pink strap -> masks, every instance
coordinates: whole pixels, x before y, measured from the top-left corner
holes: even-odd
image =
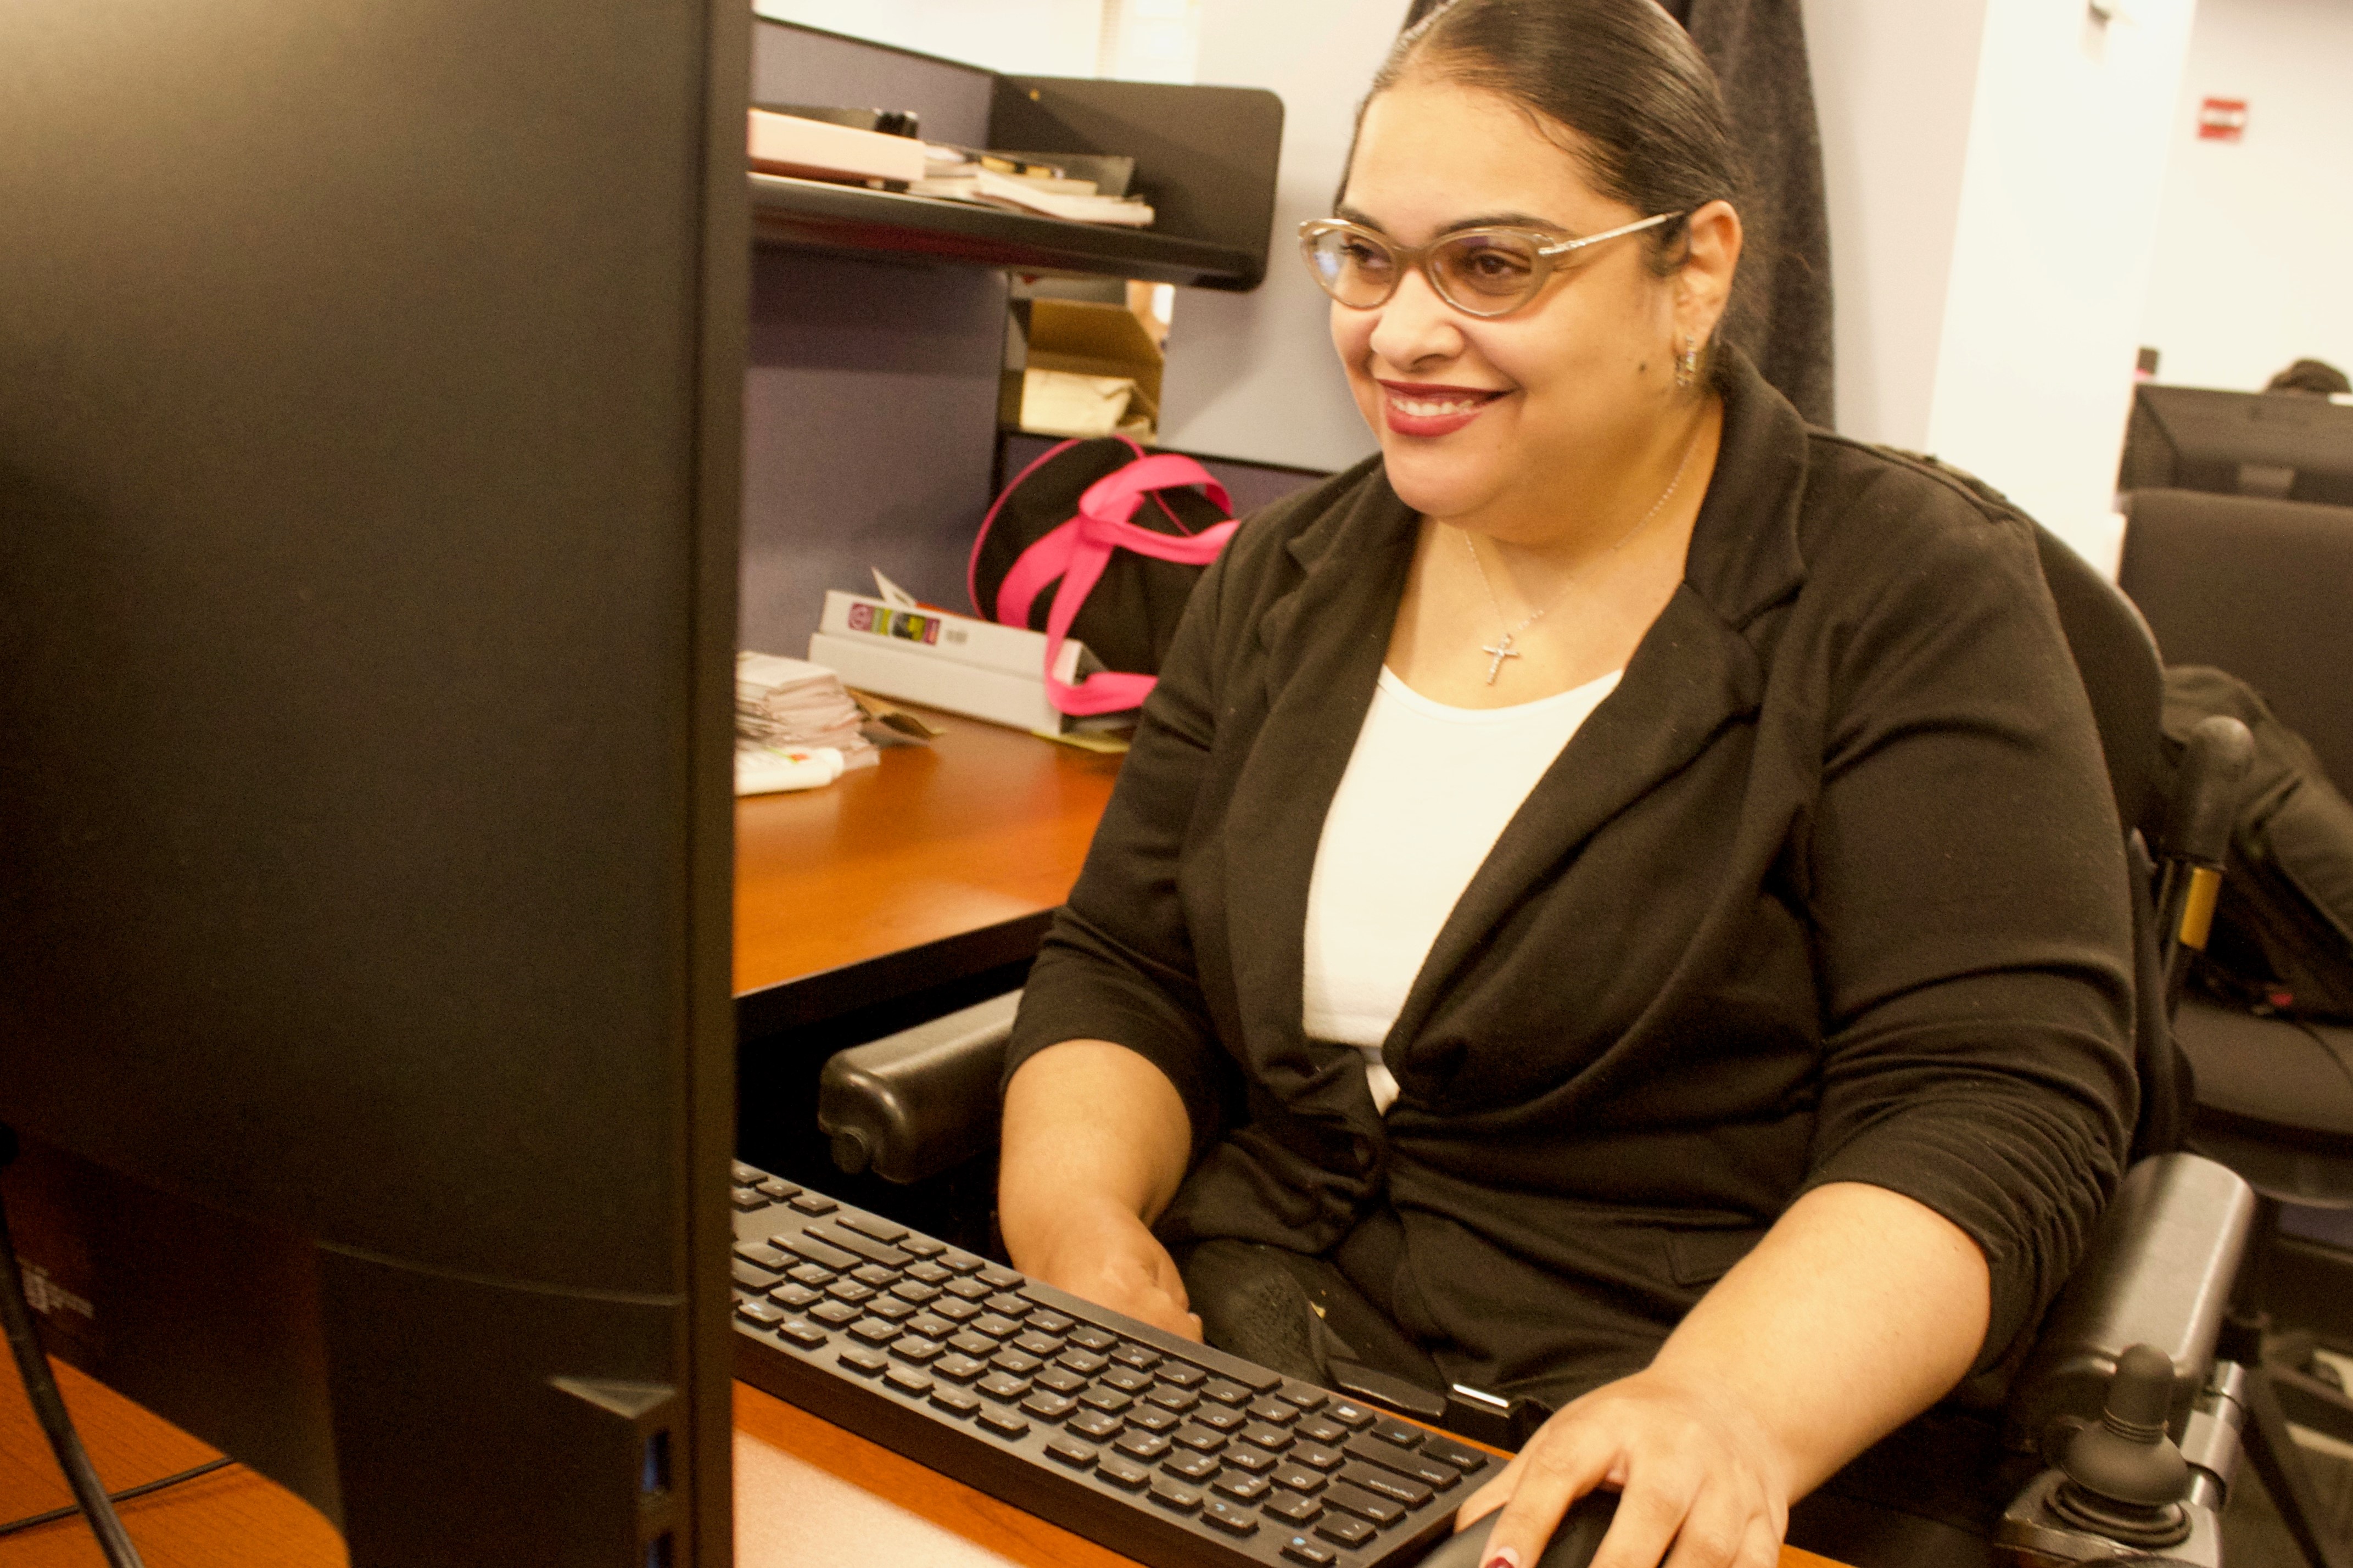
[[[1224,510],[1232,510],[1228,491],[1195,460],[1175,454],[1156,454],[1128,464],[1092,485],[1081,498],[1078,515],[1042,537],[1023,552],[1000,585],[995,616],[1001,625],[1026,626],[1037,594],[1058,577],[1060,582],[1048,616],[1045,679],[1050,702],[1065,715],[1082,716],[1119,711],[1139,706],[1156,683],[1154,676],[1102,670],[1075,684],[1061,681],[1054,674],[1068,631],[1117,547],[1182,564],[1206,564],[1216,557],[1238,524],[1229,521],[1190,536],[1167,534],[1137,526],[1130,521],[1146,495],[1154,490],[1198,485]]]

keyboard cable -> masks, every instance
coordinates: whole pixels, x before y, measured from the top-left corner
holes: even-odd
[[[111,1568],[143,1568],[142,1559],[129,1538],[80,1442],[37,1335],[6,1221],[5,1202],[0,1202],[0,1314],[30,1403],[62,1470]],[[0,1123],[0,1169],[12,1163],[18,1149],[15,1131]]]

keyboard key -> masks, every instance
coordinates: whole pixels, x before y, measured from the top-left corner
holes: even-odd
[[[765,1177],[753,1184],[757,1190],[773,1200],[782,1202],[799,1195],[805,1190],[797,1184],[773,1177]]]
[[[946,1250],[943,1244],[926,1237],[910,1236],[897,1244],[902,1250],[919,1258],[927,1259],[935,1258]]]
[[[802,1318],[791,1318],[775,1326],[775,1331],[791,1342],[805,1350],[814,1350],[821,1347],[828,1342],[829,1336]]]
[[[1293,1445],[1295,1439],[1282,1429],[1261,1423],[1253,1422],[1244,1427],[1239,1435],[1240,1439],[1272,1452],[1280,1452]]]
[[[1038,1372],[1045,1364],[1037,1358],[1017,1350],[1006,1349],[997,1352],[990,1358],[992,1364],[1001,1370],[1017,1376],[1029,1376]]]
[[[731,1205],[738,1212],[751,1212],[769,1205],[773,1200],[754,1188],[739,1186],[731,1190]]]
[[[1082,1403],[1104,1414],[1120,1415],[1127,1411],[1134,1403],[1132,1397],[1114,1390],[1097,1387],[1092,1388],[1080,1396]]]
[[[1075,1325],[1075,1321],[1060,1313],[1041,1306],[1035,1306],[1027,1320],[1033,1329],[1047,1334],[1060,1335],[1069,1332]]]
[[[738,1161],[731,1163],[731,1173],[733,1184],[737,1185],[749,1185],[758,1181],[765,1173],[750,1164]]]
[[[1310,1498],[1277,1489],[1262,1507],[1265,1513],[1296,1526],[1303,1526],[1314,1522],[1323,1512],[1323,1506]]]
[[[1113,1446],[1133,1458],[1140,1460],[1154,1460],[1168,1451],[1171,1446],[1167,1438],[1146,1432],[1132,1430],[1123,1433]]]
[[[1409,1451],[1370,1436],[1358,1436],[1345,1446],[1345,1452],[1353,1458],[1411,1479],[1426,1487],[1442,1490],[1454,1487],[1461,1479],[1459,1471],[1423,1454]]]
[[[837,1359],[841,1365],[861,1376],[875,1377],[889,1370],[890,1364],[886,1358],[870,1350],[852,1347],[840,1352]]]
[[[984,1405],[977,1417],[979,1424],[1008,1438],[1025,1436],[1029,1432],[1030,1424],[1027,1419],[1012,1413]]]
[[[912,1279],[934,1287],[943,1285],[955,1277],[934,1259],[927,1258],[910,1265],[903,1272]]]
[[[733,1257],[779,1276],[785,1273],[791,1266],[791,1258],[775,1247],[756,1242],[737,1242],[733,1248]]]
[[[826,1294],[844,1301],[858,1304],[873,1298],[876,1293],[871,1288],[851,1279],[844,1278],[837,1279],[826,1288]]]
[[[1324,1500],[1328,1506],[1377,1525],[1388,1525],[1404,1517],[1405,1509],[1398,1503],[1349,1485],[1335,1483],[1327,1488]]]
[[[1219,1470],[1219,1462],[1211,1457],[1185,1450],[1177,1450],[1163,1462],[1162,1469],[1191,1483],[1204,1482]]]
[[[956,1331],[955,1324],[935,1314],[923,1312],[906,1321],[904,1326],[908,1332],[944,1342],[952,1337]]]
[[[1201,1391],[1205,1397],[1227,1405],[1239,1408],[1249,1404],[1252,1398],[1250,1391],[1239,1384],[1224,1378],[1211,1379]]]
[[[1022,1275],[1004,1267],[991,1265],[983,1268],[979,1272],[979,1278],[996,1290],[1015,1290],[1027,1282]]]
[[[892,1295],[919,1306],[924,1305],[939,1296],[942,1292],[935,1287],[913,1279],[901,1279],[890,1288]]]
[[[957,1352],[949,1352],[939,1358],[931,1368],[935,1375],[958,1383],[969,1383],[988,1372],[987,1363]]]
[[[1372,1540],[1376,1534],[1375,1528],[1362,1521],[1343,1515],[1326,1517],[1316,1527],[1316,1533],[1345,1547],[1354,1548]]]
[[[1247,1413],[1260,1421],[1280,1426],[1288,1426],[1299,1419],[1300,1412],[1286,1402],[1267,1396],[1253,1402],[1247,1406]]]
[[[960,1417],[970,1416],[982,1407],[981,1401],[966,1392],[951,1386],[934,1385],[929,1399],[933,1405]]]
[[[1282,1381],[1280,1375],[1262,1368],[1252,1366],[1233,1374],[1237,1381],[1242,1382],[1255,1394],[1268,1394],[1281,1387]]]
[[[1017,1377],[1001,1372],[995,1372],[979,1381],[975,1386],[981,1392],[999,1400],[1010,1403],[1024,1397],[1031,1391],[1032,1385],[1029,1379]]]
[[[1174,1434],[1172,1439],[1176,1445],[1205,1454],[1216,1454],[1227,1446],[1228,1439],[1216,1432],[1195,1426],[1187,1426]]]
[[[1371,1412],[1352,1403],[1338,1403],[1332,1405],[1325,1414],[1329,1418],[1352,1430],[1361,1430],[1372,1425],[1375,1417]]]
[[[1337,1554],[1325,1548],[1317,1546],[1303,1538],[1294,1538],[1283,1547],[1283,1557],[1306,1568],[1332,1568],[1338,1561]]]
[[[896,1324],[874,1318],[862,1318],[850,1325],[848,1331],[851,1337],[876,1346],[887,1345],[900,1337],[902,1331]]]
[[[1224,1456],[1228,1462],[1250,1473],[1260,1474],[1267,1473],[1276,1468],[1278,1462],[1273,1456],[1250,1445],[1237,1444],[1229,1447]]]
[[[1047,1454],[1060,1462],[1082,1471],[1093,1468],[1097,1458],[1097,1449],[1070,1437],[1055,1437],[1046,1442]]]
[[[1239,1411],[1223,1405],[1203,1405],[1197,1407],[1189,1413],[1192,1419],[1219,1430],[1230,1433],[1239,1429],[1246,1423],[1246,1417]]]
[[[1145,1346],[1129,1342],[1123,1342],[1117,1348],[1108,1352],[1112,1360],[1137,1371],[1149,1371],[1160,1363],[1162,1357],[1156,1352]]]
[[[1021,1402],[1020,1408],[1029,1414],[1045,1421],[1059,1422],[1077,1408],[1076,1402],[1067,1396],[1046,1390],[1038,1390]]]
[[[765,1292],[781,1281],[784,1276],[736,1258],[732,1263],[732,1276],[734,1285],[757,1292]]]
[[[985,1360],[995,1355],[998,1348],[995,1341],[966,1330],[955,1334],[947,1341],[951,1347],[967,1355]]]
[[[870,1215],[844,1214],[839,1222],[841,1226],[865,1236],[878,1243],[889,1245],[902,1242],[909,1234],[906,1228]]]
[[[1409,1449],[1417,1447],[1425,1435],[1423,1429],[1391,1419],[1381,1419],[1370,1428],[1370,1436],[1402,1447]]]
[[[1083,1410],[1065,1424],[1072,1432],[1098,1442],[1109,1441],[1122,1430],[1124,1424],[1117,1417],[1092,1410]]]
[[[828,1245],[806,1233],[788,1233],[773,1237],[772,1242],[776,1247],[791,1252],[808,1261],[839,1272],[844,1272],[859,1267],[862,1261],[857,1256]]]
[[[1055,1365],[1045,1367],[1036,1373],[1034,1381],[1042,1386],[1062,1394],[1075,1395],[1087,1386],[1086,1379],[1064,1367]]]
[[[1199,1396],[1187,1389],[1155,1386],[1145,1396],[1149,1402],[1172,1412],[1182,1413],[1192,1408],[1199,1403]]]
[[[1291,1462],[1325,1472],[1336,1469],[1344,1461],[1344,1455],[1339,1451],[1312,1443],[1295,1444],[1288,1452],[1286,1458]]]
[[[911,1368],[894,1367],[884,1374],[884,1383],[911,1396],[920,1398],[930,1394],[934,1386],[933,1378]]]
[[[1476,1450],[1435,1436],[1424,1437],[1420,1450],[1421,1454],[1464,1474],[1472,1474],[1484,1468],[1490,1461],[1490,1456]]]
[[[1150,1495],[1155,1503],[1177,1512],[1189,1512],[1200,1506],[1201,1499],[1199,1492],[1167,1477],[1155,1477],[1151,1484]]]
[[[1419,1507],[1430,1501],[1434,1494],[1431,1489],[1416,1480],[1379,1467],[1363,1463],[1352,1463],[1344,1467],[1338,1474],[1338,1479],[1407,1508]]]
[[[878,1296],[865,1303],[868,1314],[896,1322],[902,1322],[913,1317],[918,1310],[913,1306],[892,1296]]]
[[[1103,1370],[1109,1363],[1105,1358],[1092,1352],[1076,1348],[1065,1350],[1058,1359],[1061,1364],[1082,1375],[1091,1376]]]
[[[901,1277],[899,1271],[874,1264],[865,1264],[851,1271],[851,1278],[877,1289],[884,1289],[898,1282]]]
[[[1064,1342],[1057,1337],[1037,1331],[1033,1329],[1017,1336],[1012,1342],[1014,1347],[1033,1356],[1050,1357],[1059,1354],[1064,1348]]]
[[[977,1279],[952,1279],[944,1286],[944,1289],[960,1299],[977,1303],[993,1293]]]
[[[1135,1490],[1146,1486],[1152,1479],[1152,1472],[1145,1466],[1117,1455],[1103,1455],[1098,1462],[1097,1475],[1125,1489]]]
[[[1070,1342],[1084,1350],[1099,1352],[1109,1352],[1119,1344],[1117,1336],[1092,1325],[1082,1324],[1069,1332]]]
[[[1228,1472],[1220,1475],[1213,1484],[1213,1489],[1241,1502],[1254,1502],[1271,1490],[1270,1483],[1266,1479],[1243,1473]]]
[[[890,1347],[892,1354],[910,1363],[920,1364],[931,1362],[942,1355],[944,1348],[938,1342],[915,1334],[904,1332]]]
[[[1001,1290],[986,1297],[984,1304],[994,1311],[1017,1319],[1026,1316],[1032,1305],[1022,1297]]]
[[[1164,1363],[1156,1371],[1156,1375],[1162,1383],[1187,1389],[1197,1388],[1207,1380],[1208,1374],[1201,1369],[1181,1362],[1171,1360]]]
[[[1296,1493],[1311,1494],[1324,1487],[1326,1479],[1323,1473],[1295,1464],[1286,1463],[1278,1467],[1269,1477],[1272,1483]]]
[[[866,1261],[901,1269],[914,1260],[910,1255],[838,1226],[819,1225],[808,1227],[807,1233],[818,1240],[854,1254]]]
[[[955,1274],[961,1276],[976,1274],[986,1266],[984,1260],[955,1250],[949,1250],[939,1256],[937,1261]]]
[[[839,1207],[835,1201],[815,1194],[804,1192],[789,1200],[790,1206],[801,1213],[814,1216],[820,1216],[833,1213]]]
[[[1348,1438],[1349,1433],[1345,1427],[1319,1416],[1301,1423],[1296,1429],[1298,1435],[1314,1442],[1337,1447]]]
[[[1280,1392],[1280,1397],[1304,1412],[1314,1412],[1329,1403],[1329,1396],[1322,1390],[1307,1384],[1290,1384]]]
[[[1150,1373],[1124,1366],[1113,1366],[1103,1373],[1101,1380],[1104,1384],[1133,1394],[1140,1393],[1154,1386],[1154,1379]]]
[[[834,1271],[815,1264],[803,1262],[797,1264],[787,1270],[786,1277],[807,1287],[821,1289],[834,1283],[839,1277]]]
[[[985,1312],[980,1316],[973,1320],[969,1326],[975,1331],[998,1340],[1004,1340],[1020,1332],[1020,1325],[1016,1321],[993,1312]]]
[[[779,1305],[796,1311],[804,1310],[824,1299],[819,1292],[798,1283],[786,1282],[768,1292],[768,1299]]]
[[[1222,1500],[1212,1498],[1202,1503],[1200,1516],[1204,1522],[1235,1536],[1248,1536],[1257,1531],[1258,1523],[1255,1518]]]
[[[939,1315],[960,1323],[966,1322],[980,1315],[981,1310],[976,1304],[952,1297],[941,1297],[931,1303],[931,1310]]]
[[[785,1310],[764,1300],[754,1299],[737,1302],[735,1311],[738,1317],[763,1327],[772,1327],[783,1321],[788,1315]]]
[[[810,1318],[835,1327],[843,1327],[861,1318],[862,1314],[857,1307],[838,1300],[825,1300],[815,1303],[807,1311]]]
[[[1180,1418],[1173,1414],[1147,1405],[1132,1406],[1126,1413],[1127,1418],[1132,1425],[1158,1433],[1168,1433],[1179,1424]]]

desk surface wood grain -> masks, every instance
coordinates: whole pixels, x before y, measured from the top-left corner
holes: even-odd
[[[875,767],[857,770],[821,790],[742,798],[736,807],[733,985],[738,994],[905,950],[1051,909],[1062,902],[1075,879],[1122,759],[1087,752],[999,726],[925,711],[946,732],[929,746],[888,748]]]

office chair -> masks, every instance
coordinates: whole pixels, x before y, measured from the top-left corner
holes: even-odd
[[[2255,687],[2280,718],[2310,742],[2335,785],[2353,791],[2353,509],[2171,490],[2143,490],[2131,495],[2119,584],[2142,610],[2169,662],[2219,667]],[[2248,1294],[2255,1297],[2289,1247],[2276,1224],[2281,1204],[2353,1210],[2353,1026],[2251,1015],[2191,995],[2180,1006],[2175,1029],[2199,1085],[2191,1145],[2244,1175],[2263,1198]],[[2295,1420],[2353,1442],[2353,1400],[2317,1376],[2300,1347],[2271,1365],[2283,1404]],[[2342,1345],[2353,1341],[2353,1315],[2338,1308],[2331,1321],[2310,1324]]]
[[[2009,1402],[2008,1430],[1984,1444],[1966,1431],[1960,1441],[1976,1458],[2002,1440],[2018,1455],[1991,1484],[1977,1479],[1965,1506],[1896,1521],[1869,1503],[1816,1509],[1829,1531],[1808,1544],[1850,1561],[1980,1564],[1991,1561],[1990,1537],[2008,1528],[2015,1551],[2039,1550],[2053,1560],[2116,1556],[2116,1542],[2049,1525],[2041,1513],[2058,1483],[2035,1457],[2058,1453],[2074,1431],[2099,1426],[2117,1366],[2128,1347],[2153,1344],[2172,1363],[2172,1386],[2159,1396],[2194,1465],[2204,1532],[2190,1561],[2219,1562],[2212,1524],[2236,1471],[2246,1373],[2215,1353],[2256,1204],[2244,1183],[2219,1164],[2179,1151],[2189,1113],[2187,1086],[2160,1001],[2189,879],[2177,876],[2171,908],[2158,908],[2147,879],[2136,889],[2135,925],[2140,968],[2137,1055],[2144,1090],[2130,1174],[2094,1237],[2085,1261],[2050,1314]],[[1018,992],[833,1057],[823,1072],[818,1116],[839,1169],[906,1184],[927,1181],[987,1154],[997,1141],[997,1084]],[[2162,680],[2155,647],[2134,608],[2062,542],[2040,535],[2044,570],[2097,721],[2119,811],[2145,872],[2155,871],[2140,846],[2163,842],[2166,819],[2204,816],[2205,858],[2219,867],[2229,795],[2201,765],[2181,770],[2187,804],[2160,791],[2158,767]],[[2348,1568],[2316,1552],[2315,1568]],[[1924,1491],[1945,1478],[1915,1476]],[[1992,1433],[1982,1417],[1959,1422]]]

